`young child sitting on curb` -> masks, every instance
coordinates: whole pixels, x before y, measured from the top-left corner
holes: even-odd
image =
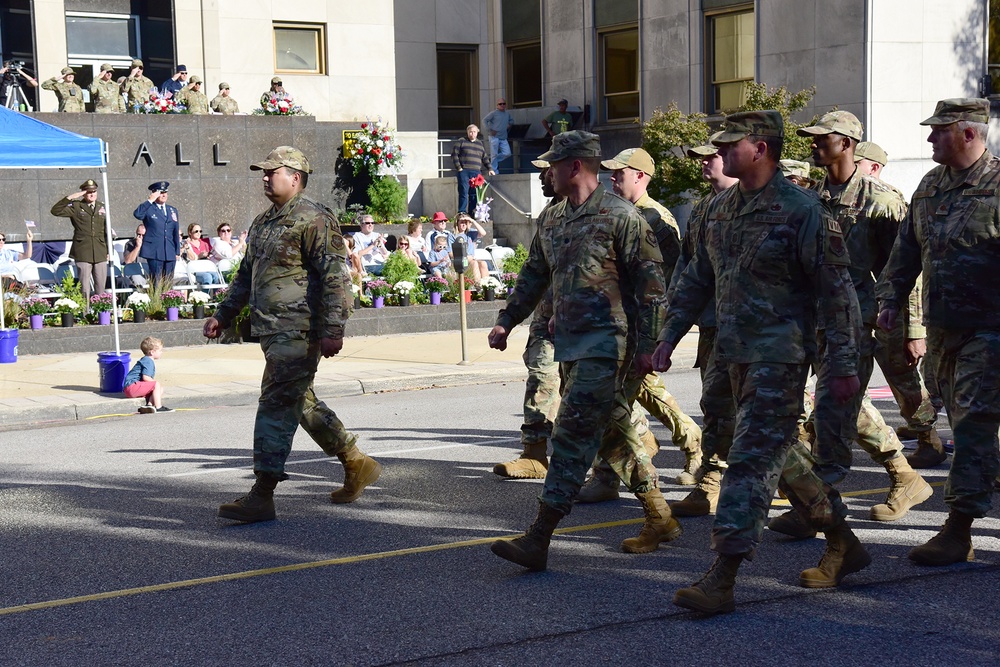
[[[144,414],[149,414],[157,412],[172,412],[173,410],[162,405],[163,385],[155,380],[155,360],[160,358],[163,350],[163,344],[160,339],[153,337],[147,337],[140,343],[140,348],[145,356],[138,360],[126,376],[124,386],[124,395],[128,398],[146,397],[146,405],[139,407],[138,412]]]

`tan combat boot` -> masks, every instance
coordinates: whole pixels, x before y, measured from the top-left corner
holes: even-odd
[[[619,480],[617,476],[612,475],[612,480],[607,480],[604,475],[600,474],[595,470],[591,477],[586,481],[572,502],[584,504],[604,502],[611,500],[615,500],[619,498]]]
[[[278,482],[280,481],[278,477],[262,472],[255,472],[257,480],[248,494],[230,503],[221,505],[218,510],[218,517],[243,522],[257,522],[274,520],[276,516],[273,500],[273,492]]]
[[[497,540],[490,547],[492,552],[498,556],[533,571],[542,571],[546,570],[548,548],[552,534],[558,523],[565,514],[542,502],[539,502],[539,509],[535,520],[523,536],[513,539]]]
[[[526,479],[544,479],[547,473],[548,460],[546,455],[547,441],[543,440],[538,442],[524,442],[523,451],[518,458],[508,462],[496,464],[492,470],[496,475],[509,478]]]
[[[768,524],[768,529],[797,539],[807,539],[815,537],[817,532],[800,514],[797,510],[792,509],[770,520]]]
[[[638,537],[625,539],[621,546],[623,551],[627,553],[649,553],[656,550],[661,542],[671,541],[679,537],[682,532],[682,526],[671,516],[671,512],[662,494],[657,487],[645,493],[636,493],[636,497],[642,505],[645,516],[645,522]]]
[[[873,506],[870,511],[870,519],[878,521],[893,521],[905,516],[911,508],[929,499],[933,493],[932,487],[916,472],[910,466],[905,457],[900,455],[884,463],[891,481],[891,487],[885,503]]]
[[[733,591],[736,575],[743,558],[739,555],[719,555],[710,569],[701,580],[689,587],[678,590],[674,595],[673,603],[678,606],[707,614],[729,613],[735,610]]]
[[[379,477],[383,468],[381,464],[363,453],[356,447],[351,447],[348,451],[337,455],[338,459],[342,462],[344,469],[344,483],[342,488],[331,492],[331,502],[338,504],[352,502],[360,496],[365,488],[376,481]]]
[[[673,515],[677,517],[690,517],[712,515],[716,513],[723,472],[715,468],[706,472],[695,488],[685,498],[670,505]]]
[[[968,561],[973,561],[975,557],[971,541],[971,525],[974,518],[969,515],[952,509],[945,523],[940,532],[923,545],[911,549],[908,555],[909,559],[921,565],[936,566],[941,566]]]
[[[829,588],[838,586],[842,579],[849,574],[862,570],[871,563],[871,557],[845,522],[838,526],[826,530],[827,546],[818,566],[803,571],[800,575],[800,586],[807,588]]]
[[[702,437],[701,428],[689,418],[684,421],[685,429],[683,441],[677,443],[685,455],[685,467],[675,480],[678,485],[687,486],[695,486],[700,478],[698,472],[701,465],[703,456],[701,447]]]
[[[947,454],[944,450],[943,444],[936,430],[932,428],[930,431],[916,433],[918,445],[915,452],[906,457],[908,462],[912,468],[923,469],[936,467],[947,459]]]

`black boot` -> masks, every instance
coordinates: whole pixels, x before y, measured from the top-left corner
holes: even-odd
[[[274,520],[276,516],[273,500],[273,492],[280,478],[277,476],[262,472],[256,472],[257,480],[248,494],[230,503],[219,506],[218,517],[243,522],[257,522]]]
[[[539,502],[539,509],[536,519],[527,531],[525,535],[511,540],[497,540],[491,546],[491,551],[502,558],[522,566],[532,571],[542,571],[546,569],[548,548],[551,536],[558,523],[565,514],[542,502]]]

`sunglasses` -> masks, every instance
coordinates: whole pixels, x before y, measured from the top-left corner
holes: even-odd
[[[233,231],[229,228],[224,228],[219,230],[219,233],[227,233]]]
[[[500,106],[506,106],[507,103],[505,102],[501,102],[496,105]]]
[[[199,233],[200,235],[201,231],[200,229],[195,229],[191,231],[192,234]]]
[[[408,243],[401,243],[400,242],[399,247],[408,247],[411,245]]]
[[[5,237],[0,237],[0,242],[5,242]]]
[[[364,222],[360,223],[363,225],[374,225],[374,222]]]

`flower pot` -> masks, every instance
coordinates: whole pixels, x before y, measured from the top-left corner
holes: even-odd
[[[508,287],[507,290],[507,295],[508,297],[513,294],[514,288],[512,287]]]
[[[359,294],[354,295],[354,309],[356,310],[361,308],[361,299]]]
[[[74,324],[74,315],[71,313],[61,313],[61,327],[72,327]]]
[[[168,307],[166,311],[167,313],[167,321],[177,321],[179,317],[178,307]]]
[[[204,319],[205,315],[205,304],[198,303],[193,306],[193,315],[194,319]]]
[[[400,294],[398,300],[399,306],[410,306],[410,294]]]
[[[101,325],[111,325],[111,313],[108,311],[100,311],[98,314],[98,323]]]
[[[441,293],[436,291],[430,293],[430,301],[431,305],[440,305],[441,301]]]
[[[484,292],[484,301],[495,301],[495,290],[492,288],[487,288]]]
[[[34,315],[30,315],[30,329],[39,329],[43,328],[43,324],[44,316],[40,314],[36,315],[32,314]]]
[[[142,310],[133,310],[133,319],[135,323],[141,323],[145,322],[146,318],[146,312]]]
[[[465,303],[471,303],[472,301],[472,290],[464,290],[463,295],[464,293],[464,299]]]
[[[377,296],[373,298],[373,308],[384,308],[384,296]]]

